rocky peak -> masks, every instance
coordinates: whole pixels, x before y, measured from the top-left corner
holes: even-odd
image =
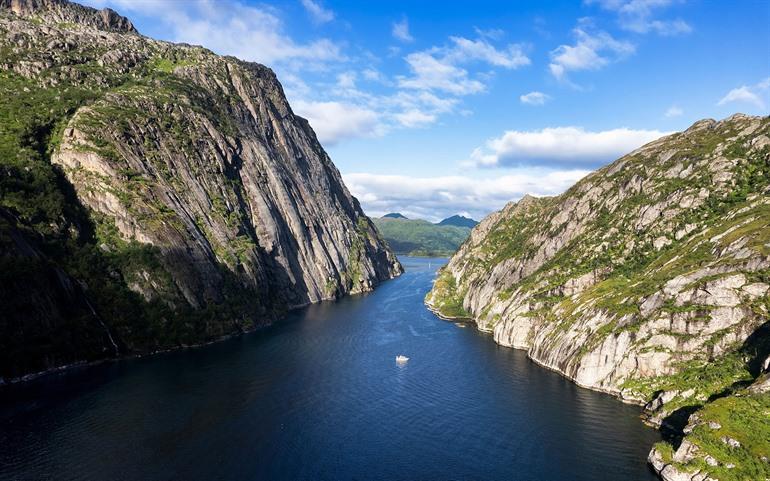
[[[510,203],[507,207],[513,212],[519,213],[520,212],[525,212],[536,207],[542,203],[544,199],[547,199],[547,197],[537,197],[529,194],[525,194],[521,199],[514,203]]]
[[[685,130],[685,133],[688,134],[697,132],[701,130],[710,129],[717,125],[717,121],[709,118],[710,119],[702,119],[692,124],[689,128]],[[730,120],[729,118],[725,120]]]
[[[370,290],[403,270],[349,190],[307,121],[294,115],[275,74],[265,66],[216,55],[204,48],[158,41],[137,34],[130,21],[109,10],[97,10],[60,0],[0,0],[0,97],[0,119],[12,119],[9,135],[0,136],[0,150],[10,153],[0,160],[0,272],[8,272],[3,262],[22,267],[31,276],[0,276],[0,291],[19,302],[9,323],[0,324],[0,380],[75,362],[202,343],[267,324],[290,308]],[[67,344],[39,346],[39,339],[71,339]],[[29,305],[43,305],[32,314],[24,310]],[[35,264],[33,257],[46,258],[45,265]],[[8,243],[15,236],[26,242]]]
[[[66,0],[0,0],[0,9],[7,9],[17,15],[25,17],[36,17],[52,23],[76,23],[108,31],[128,33],[138,33],[129,19],[108,8],[99,10],[70,2]]]

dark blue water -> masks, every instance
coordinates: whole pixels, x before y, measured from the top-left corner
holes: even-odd
[[[608,396],[576,387],[565,379],[530,362],[522,352],[497,346],[488,335],[435,318],[421,303],[438,266],[436,260],[405,258],[406,275],[382,285],[374,294],[313,306],[262,332],[202,348],[90,368],[46,378],[12,391],[0,392],[0,479],[186,480],[245,479],[295,480],[495,480],[656,480],[644,462],[649,448],[660,437],[638,419],[638,408],[622,404]],[[395,364],[398,353],[411,357],[405,367]]]

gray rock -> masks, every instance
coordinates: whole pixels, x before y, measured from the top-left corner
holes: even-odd
[[[739,116],[720,121],[703,120],[686,131],[656,140],[586,177],[561,196],[550,198],[525,197],[482,220],[441,273],[452,278],[465,309],[473,316],[479,329],[492,332],[494,340],[502,345],[525,349],[533,360],[567,376],[580,385],[636,400],[641,397],[626,386],[628,380],[662,377],[673,374],[689,362],[716,358],[742,344],[765,320],[752,301],[768,293],[766,284],[748,280],[770,270],[770,258],[762,254],[756,221],[769,201],[764,183],[744,201],[717,216],[705,207],[710,200],[730,197],[739,162],[727,152],[738,131],[746,134],[739,140],[743,149],[770,128],[770,118]],[[646,406],[656,420],[665,417],[666,398],[659,396]],[[711,150],[691,155],[690,145],[704,145],[705,138],[720,138]],[[425,298],[429,306],[441,301],[433,291]],[[629,261],[640,256],[647,256],[641,266]],[[701,401],[711,393],[694,393]]]
[[[723,442],[723,443],[733,448],[738,448],[741,446],[740,442],[732,438],[727,436],[724,436],[719,439]]]
[[[139,35],[129,20],[108,9],[98,10],[59,0],[0,0],[0,69],[21,77],[35,88],[87,92],[89,96],[61,119],[64,130],[50,162],[61,170],[96,227],[108,230],[115,239],[99,240],[101,251],[119,255],[121,244],[137,245],[150,257],[123,263],[113,275],[147,302],[159,302],[171,310],[157,325],[156,338],[138,340],[137,327],[130,323],[115,333],[126,353],[144,352],[219,339],[269,323],[288,309],[353,293],[365,292],[402,272],[401,266],[350,192],[307,121],[293,112],[273,71],[265,66],[215,54],[203,48],[157,41]],[[60,283],[70,295],[48,301],[50,286],[35,295],[45,298],[42,323],[21,315],[10,324],[53,330],[67,325],[67,304],[83,304],[83,296],[66,287],[79,282],[62,274]],[[94,358],[112,355],[111,345],[86,356],[87,335],[68,332],[74,346],[70,355]],[[65,363],[64,357],[43,348],[35,362],[53,367]],[[189,319],[173,319],[185,312],[206,313],[196,325]],[[15,255],[41,255],[32,247],[15,247]],[[3,217],[2,230],[18,231],[14,220]],[[111,339],[110,320],[100,321],[109,332],[95,335]],[[181,340],[163,329],[187,331]],[[37,337],[48,340],[48,330]]]

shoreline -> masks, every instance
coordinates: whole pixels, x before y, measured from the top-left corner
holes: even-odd
[[[4,390],[40,379],[50,375],[58,374],[81,368],[86,369],[104,364],[139,359],[174,352],[200,348],[250,334],[271,327],[282,320],[291,313],[312,305],[328,302],[335,302],[343,298],[366,294],[373,291],[383,283],[401,276],[397,274],[396,276],[382,280],[370,290],[353,293],[348,293],[340,297],[323,298],[316,302],[309,302],[291,306],[284,312],[265,323],[256,325],[252,328],[242,330],[200,343],[170,347],[148,352],[128,354],[115,357],[99,359],[91,361],[78,361],[44,370],[26,374],[20,377],[5,379],[0,377],[0,393]]]
[[[531,356],[529,349],[513,346],[508,346],[497,342],[492,340],[497,346],[524,351],[527,353],[527,358],[539,366],[554,372],[574,383],[576,386],[596,392],[600,392],[611,396],[626,404],[643,406],[647,403],[641,399],[625,398],[621,396],[619,391],[616,391],[585,385],[576,381],[573,376],[568,375],[558,368],[549,365]],[[476,326],[476,330],[483,333],[492,333],[491,330],[480,328],[475,318],[469,317],[457,317],[447,316],[439,312],[437,308],[425,302],[426,308],[440,319],[452,322],[459,321],[461,322],[472,323]],[[652,426],[660,426],[653,423],[645,423]]]
[[[212,340],[200,343],[188,345],[184,345],[142,353],[129,354],[120,356],[89,361],[78,361],[71,363],[28,374],[15,378],[0,380],[0,392],[6,388],[17,386],[43,378],[47,376],[70,371],[81,368],[85,369],[105,364],[139,359],[174,352],[192,349],[200,348],[249,334],[272,326],[276,322],[269,322],[269,323],[223,336]]]
[[[492,339],[492,342],[501,347],[525,351],[528,359],[537,365],[550,371],[555,372],[575,385],[581,388],[606,394],[625,404],[638,406],[643,408],[647,403],[641,399],[627,398],[622,397],[621,392],[597,388],[592,386],[584,385],[576,381],[573,376],[568,375],[559,369],[544,363],[537,359],[531,356],[529,349],[501,344]],[[468,323],[471,322],[475,325],[477,331],[489,334],[493,331],[480,328],[474,317],[464,318],[446,316],[439,312],[439,310],[425,300],[424,304],[426,308],[440,319],[451,322],[460,321]],[[646,415],[644,410],[640,408],[639,417],[643,424],[653,429],[662,434],[664,429],[671,429],[679,434],[684,434],[676,429],[663,423],[657,423],[650,420],[650,416]],[[661,479],[665,479],[655,465],[650,461],[650,457],[655,449],[653,445],[647,460],[648,465]]]

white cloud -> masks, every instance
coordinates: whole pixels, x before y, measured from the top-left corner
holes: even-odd
[[[313,20],[315,22],[320,24],[325,23],[332,21],[335,17],[334,12],[328,9],[323,8],[321,4],[313,0],[301,0],[302,4]]]
[[[623,29],[642,34],[653,32],[663,36],[671,36],[690,33],[694,29],[682,19],[662,20],[655,18],[655,11],[669,6],[675,1],[671,0],[585,0],[589,4],[597,4],[603,9],[616,12],[618,16],[618,22]]]
[[[482,29],[474,26],[474,30],[479,37],[492,39],[493,40],[499,40],[506,34],[502,29],[494,28],[486,29]]]
[[[210,0],[192,0],[183,2],[168,0],[131,1],[127,0],[92,0],[85,2],[98,7],[110,6],[124,12],[135,12],[150,16],[156,16],[169,30],[171,40],[204,46],[218,53],[232,55],[242,59],[263,63],[274,67],[279,64],[297,69],[316,67],[327,62],[344,60],[340,47],[329,39],[318,39],[303,43],[296,42],[284,32],[283,24],[275,10],[247,5],[234,0],[224,0],[217,2]]]
[[[480,39],[475,40],[471,40],[461,37],[449,37],[454,44],[454,48],[450,49],[445,57],[446,60],[460,63],[475,60],[483,61],[491,65],[509,69],[513,69],[530,64],[530,59],[524,54],[521,46],[514,44],[508,45],[505,50],[499,50],[484,40]]]
[[[355,72],[349,71],[338,74],[337,79],[337,84],[340,88],[347,89],[354,89],[356,86],[356,80],[357,76]]]
[[[413,109],[394,115],[400,124],[406,127],[418,127],[428,125],[436,121],[436,115],[423,112],[417,109]]]
[[[458,95],[464,95],[482,92],[485,88],[483,83],[477,80],[468,78],[468,74],[466,70],[436,58],[428,52],[417,52],[408,55],[405,59],[409,66],[414,76],[409,78],[399,77],[399,85],[404,88],[428,90],[439,90]]]
[[[405,59],[413,75],[409,77],[398,77],[399,87],[424,90],[437,90],[457,95],[466,95],[478,93],[485,90],[485,85],[481,80],[470,78],[469,71],[459,65],[475,62],[481,62],[496,67],[515,69],[530,64],[530,59],[524,54],[521,46],[516,44],[510,44],[503,49],[499,49],[482,39],[471,40],[467,38],[450,36],[451,45],[442,47],[434,47],[430,49],[409,54]],[[481,74],[478,78],[485,78]]]
[[[548,67],[552,75],[559,80],[566,80],[567,71],[597,70],[602,68],[611,62],[622,58],[633,53],[636,49],[631,43],[617,40],[605,32],[589,33],[585,28],[579,27],[573,30],[576,40],[575,45],[561,45],[550,53],[551,62]]]
[[[385,131],[379,120],[378,114],[374,111],[355,105],[342,102],[331,101],[327,102],[316,102],[300,100],[293,103],[293,108],[295,112],[309,121],[320,141],[326,145],[333,145],[344,139],[360,137],[374,137],[383,135]]]
[[[399,121],[403,124],[402,119],[417,118],[413,111],[418,110],[428,115],[421,116],[424,124],[430,117],[435,121],[438,114],[444,114],[453,111],[458,102],[455,98],[441,98],[429,92],[421,91],[417,92],[405,91],[400,91],[393,95],[381,98],[381,104],[384,108],[393,110],[404,113],[412,112],[412,114],[405,116],[401,116]]]
[[[408,43],[414,41],[414,37],[410,34],[408,20],[405,16],[400,22],[394,22],[392,26],[392,33],[393,37],[403,42],[407,42]]]
[[[757,84],[750,86],[746,85],[730,90],[716,105],[723,105],[734,102],[747,103],[755,106],[760,109],[765,109],[765,99],[768,95],[770,88],[770,76]]]
[[[538,91],[534,91],[523,95],[522,94],[519,98],[522,103],[530,105],[537,105],[535,106],[543,105],[549,100],[551,99],[551,96]]]
[[[582,169],[556,170],[529,168],[515,170],[507,175],[480,179],[463,176],[414,177],[398,175],[381,175],[365,173],[344,174],[343,178],[350,191],[357,197],[368,215],[379,216],[389,212],[400,212],[410,218],[421,218],[436,221],[457,213],[464,212],[479,220],[492,211],[501,209],[508,201],[516,200],[525,194],[542,195],[554,195],[564,191],[589,172]]]
[[[471,164],[482,167],[495,167],[530,163],[534,162],[559,164],[576,163],[600,164],[615,159],[649,142],[668,134],[657,130],[636,130],[624,128],[593,132],[577,127],[555,127],[532,131],[506,131],[502,136],[488,140],[485,145],[474,150],[471,155]]]
[[[366,80],[378,82],[383,82],[385,81],[384,77],[381,72],[373,68],[367,68],[362,71],[362,75]]]
[[[668,108],[664,114],[664,116],[668,118],[677,117],[678,117],[684,114],[683,110],[679,107],[675,105],[672,105],[672,106]]]

